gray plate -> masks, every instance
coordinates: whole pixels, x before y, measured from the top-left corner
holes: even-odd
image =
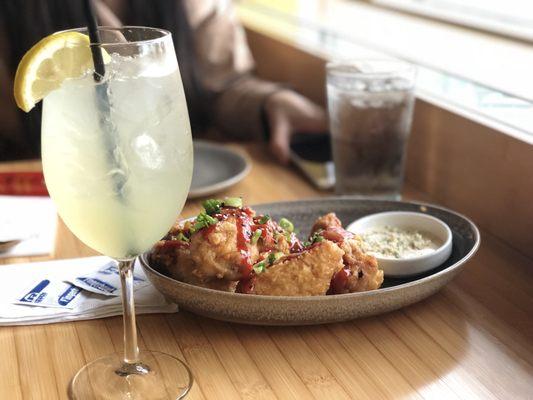
[[[363,216],[374,213],[393,210],[423,212],[441,219],[451,227],[453,235],[453,248],[451,256],[444,264],[419,276],[400,279],[386,278],[381,289],[367,292],[328,296],[299,297],[247,295],[223,292],[198,287],[177,281],[162,274],[148,265],[146,253],[140,258],[144,271],[153,284],[168,298],[177,303],[183,308],[198,314],[221,320],[250,324],[265,325],[297,325],[316,324],[336,322],[388,312],[419,301],[435,293],[454,277],[464,266],[465,262],[477,251],[480,239],[478,230],[472,222],[463,216],[446,209],[425,204],[389,201],[362,200],[346,198],[323,198],[304,201],[263,204],[253,207],[260,213],[267,213],[276,218],[287,217],[304,233],[308,232],[317,217],[332,211],[336,213],[345,225]]]
[[[191,186],[188,197],[191,198],[196,198],[210,195],[223,190],[241,181],[248,173],[250,169],[250,163],[244,156],[233,150],[215,143],[199,140],[194,140],[194,166]]]

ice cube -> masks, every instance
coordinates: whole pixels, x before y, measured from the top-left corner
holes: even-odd
[[[131,146],[138,158],[146,168],[153,169],[158,169],[162,167],[164,163],[164,159],[163,154],[157,142],[152,137],[145,133],[143,133],[132,139]]]

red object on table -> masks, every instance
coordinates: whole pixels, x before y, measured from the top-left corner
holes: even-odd
[[[42,172],[0,172],[0,195],[42,196],[48,196],[48,193]]]

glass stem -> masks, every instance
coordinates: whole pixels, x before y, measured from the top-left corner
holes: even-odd
[[[135,364],[139,362],[139,352],[137,340],[136,321],[135,309],[133,291],[133,269],[134,259],[119,261],[119,269],[121,281],[123,313],[124,339],[124,362],[127,364]]]

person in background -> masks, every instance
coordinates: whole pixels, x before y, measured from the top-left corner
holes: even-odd
[[[290,136],[294,132],[321,132],[327,129],[324,110],[299,94],[278,84],[261,80],[253,76],[254,62],[247,44],[244,31],[236,17],[230,1],[220,0],[93,0],[101,26],[141,25],[167,29],[172,33],[186,95],[193,133],[196,137],[214,127],[226,140],[266,140],[273,154],[282,162],[288,162]],[[26,51],[40,39],[56,31],[86,25],[81,0],[1,0],[0,5],[0,160],[40,157],[40,105],[27,114],[17,109],[13,97],[13,80],[17,65]]]

